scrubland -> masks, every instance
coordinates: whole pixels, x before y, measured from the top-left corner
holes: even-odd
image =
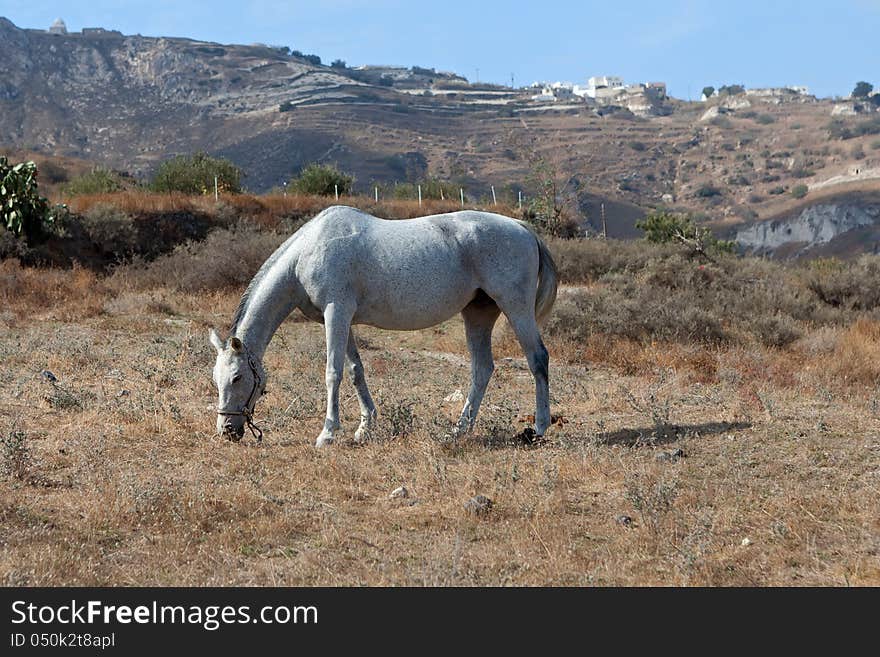
[[[131,194],[79,199],[65,237],[32,249],[0,235],[0,501],[0,579],[10,585],[880,585],[880,259],[826,260],[794,265],[734,256],[701,257],[680,247],[597,240],[549,240],[563,278],[559,300],[543,332],[551,355],[552,427],[540,442],[523,431],[533,410],[533,382],[515,340],[502,319],[495,336],[496,367],[475,433],[454,441],[447,436],[468,385],[469,369],[462,324],[457,317],[429,330],[397,334],[363,327],[358,332],[365,369],[381,415],[375,437],[363,447],[346,440],[319,452],[312,446],[323,419],[324,332],[296,314],[283,324],[265,356],[270,385],[256,412],[265,439],[233,443],[214,435],[213,349],[206,340],[209,326],[225,329],[246,283],[274,247],[326,202],[305,198],[232,197],[221,202]],[[350,438],[359,411],[352,386],[345,381],[340,408]],[[420,214],[417,204],[402,202],[375,212],[396,218]],[[486,513],[471,513],[464,504],[478,493],[493,501]],[[408,495],[389,497],[401,485]]]

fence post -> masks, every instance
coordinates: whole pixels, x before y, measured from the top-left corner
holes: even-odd
[[[217,201],[219,197],[218,190],[218,178],[215,174],[214,179],[214,190],[215,202]]]
[[[375,189],[375,202],[378,203],[378,186],[375,186],[374,191]]]
[[[463,208],[464,206],[464,199],[463,188],[460,188],[461,207]]]
[[[418,198],[419,206],[423,205],[422,204],[422,199],[421,186],[419,183],[418,188]]]
[[[600,204],[601,212],[602,234],[603,239],[607,239],[606,220],[605,211],[605,207],[604,202]]]
[[[520,189],[518,192],[518,204],[519,210],[522,210],[522,192]]]
[[[497,206],[497,200],[494,185],[492,185],[491,188],[492,195],[493,201],[493,205]]]
[[[338,184],[334,184],[335,196],[336,200],[338,200],[339,199]]]

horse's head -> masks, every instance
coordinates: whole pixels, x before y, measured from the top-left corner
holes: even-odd
[[[209,335],[210,341],[218,353],[213,372],[213,380],[218,389],[217,432],[235,441],[239,440],[243,435],[246,422],[252,424],[252,416],[257,399],[265,392],[266,375],[258,358],[252,354],[238,337],[232,336],[224,343],[213,328]]]

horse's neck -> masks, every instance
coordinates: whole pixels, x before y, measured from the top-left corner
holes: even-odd
[[[285,318],[295,309],[301,305],[303,292],[301,286],[293,273],[293,267],[290,267],[284,276],[268,276],[253,290],[242,318],[235,330],[235,335],[240,338],[251,351],[261,359],[271,339]]]

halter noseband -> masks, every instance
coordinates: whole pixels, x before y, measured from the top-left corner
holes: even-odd
[[[253,412],[251,405],[255,400],[255,395],[262,382],[262,378],[250,352],[245,348],[248,364],[253,374],[254,381],[252,389],[243,409],[236,411],[221,409],[216,410],[218,415],[227,416],[243,416],[248,427],[252,434],[258,442],[262,441],[263,432],[253,421]]]

